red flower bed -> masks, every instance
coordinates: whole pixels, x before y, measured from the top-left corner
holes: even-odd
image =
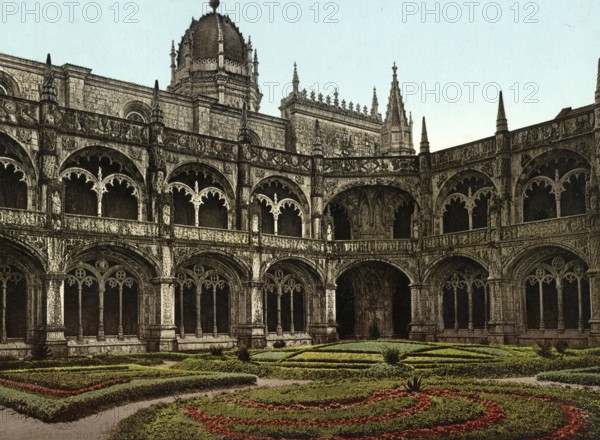
[[[485,409],[484,415],[476,419],[454,424],[433,427],[419,428],[373,436],[353,437],[332,437],[328,440],[366,440],[440,437],[483,430],[501,422],[505,416],[504,409],[497,403],[480,397],[473,393],[459,393],[444,389],[432,389],[422,393],[409,394],[399,390],[386,390],[378,391],[361,401],[350,399],[340,402],[324,402],[307,405],[292,404],[286,405],[279,405],[248,401],[239,401],[244,407],[274,411],[286,411],[316,409],[322,410],[344,408],[411,396],[415,397],[415,404],[409,408],[379,416],[300,421],[290,420],[272,420],[248,419],[207,415],[192,407],[186,410],[187,415],[201,423],[208,432],[234,440],[254,439],[269,440],[277,440],[270,437],[241,434],[231,430],[231,426],[264,426],[299,427],[303,426],[320,427],[343,426],[382,422],[424,412],[432,405],[431,396],[453,399],[464,399],[482,405]],[[497,392],[491,394],[555,404],[563,410],[563,425],[554,432],[537,438],[536,440],[547,440],[573,437],[586,426],[588,417],[585,411],[558,401],[541,397]]]
[[[382,401],[411,396],[409,393],[401,390],[379,390],[374,392],[366,399],[361,397],[344,399],[333,401],[324,401],[312,403],[298,404],[271,404],[258,401],[239,400],[235,403],[246,408],[261,409],[268,411],[283,411],[306,410],[318,410],[341,409],[362,406]]]
[[[118,384],[130,382],[128,379],[117,379],[109,380],[87,388],[76,390],[63,390],[50,388],[34,384],[24,382],[14,381],[6,379],[0,379],[0,385],[5,385],[10,387],[32,392],[45,394],[57,397],[68,397],[82,394]]]

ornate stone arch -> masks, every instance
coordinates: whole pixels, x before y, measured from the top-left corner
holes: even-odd
[[[340,231],[336,224],[346,220],[338,217],[342,211],[346,212],[350,231],[346,232],[344,239],[358,239],[366,235],[372,239],[376,237],[380,239],[409,239],[414,236],[414,232],[419,226],[419,205],[416,199],[409,193],[395,186],[381,185],[368,185],[366,186],[353,186],[337,194],[328,201],[326,212],[338,213],[337,219],[333,218],[334,225],[339,236]]]
[[[36,201],[33,195],[37,187],[37,183],[38,175],[37,170],[25,148],[21,144],[6,133],[0,132],[0,170],[5,171],[12,171],[16,177],[20,174],[23,176],[19,179],[14,179],[16,185],[16,180],[22,182],[23,187],[26,192],[24,196],[26,200],[24,208],[31,210],[35,210]]]
[[[285,334],[294,337],[298,334],[310,334],[313,325],[319,323],[326,322],[325,297],[324,287],[321,282],[320,274],[305,261],[297,258],[284,258],[273,262],[262,271],[263,305],[263,318],[268,332],[282,338]]]
[[[10,96],[16,97],[18,98],[22,96],[21,88],[18,82],[14,78],[14,77],[6,72],[0,70],[0,96],[3,94]]]
[[[359,266],[366,263],[382,263],[386,265],[390,266],[399,271],[408,278],[411,284],[417,282],[418,276],[411,270],[399,264],[388,258],[383,257],[377,258],[369,257],[371,258],[363,259],[353,260],[345,262],[336,268],[333,274],[333,278],[337,280],[342,275],[355,267]]]
[[[546,330],[562,332],[569,329],[578,330],[581,335],[588,327],[591,310],[591,288],[587,275],[589,264],[588,259],[579,250],[555,243],[550,243],[543,245],[529,246],[512,258],[506,272],[514,281],[515,299],[518,326],[527,331],[541,332],[542,338]],[[572,320],[574,314],[578,315]]]
[[[483,172],[474,170],[459,172],[446,181],[442,187],[436,199],[434,207],[436,216],[435,227],[436,233],[444,233],[449,228],[444,228],[445,217],[449,209],[464,211],[465,223],[463,228],[457,227],[455,232],[480,228],[488,226],[488,214],[487,209],[491,198],[497,196],[497,189],[492,178]],[[479,222],[473,218],[478,215]]]
[[[488,281],[489,277],[489,269],[485,263],[479,259],[470,255],[457,254],[455,255],[447,255],[438,259],[427,271],[424,284],[428,285],[434,299],[436,308],[436,321],[439,328],[456,332],[460,330],[466,330],[470,332],[477,330],[487,330],[487,325],[490,318],[490,294]]]
[[[84,337],[94,337],[101,341],[105,340],[108,334],[121,340],[126,336],[134,336],[141,339],[148,338],[148,326],[154,323],[156,318],[152,313],[157,302],[156,287],[153,283],[158,274],[153,263],[136,252],[121,246],[100,245],[95,244],[69,255],[66,267],[67,277],[65,281],[65,304],[70,306],[65,312],[65,324],[71,329],[70,336],[77,336],[78,341],[83,342],[82,319],[76,317],[78,312],[80,317],[85,307],[87,330]],[[112,324],[109,328],[105,328],[106,319]],[[82,302],[84,297],[89,301],[87,305]],[[73,331],[78,326],[78,332]]]
[[[124,105],[121,111],[121,117],[124,119],[128,119],[137,122],[145,123],[149,123],[151,116],[152,112],[152,108],[147,104],[138,100],[130,101]]]
[[[236,211],[234,190],[225,176],[215,168],[207,164],[189,163],[181,166],[171,172],[165,185],[165,191],[173,195],[175,210],[175,218],[180,224],[228,229],[232,229],[235,223]],[[193,215],[188,212],[193,209]]]
[[[6,318],[12,322],[12,327],[16,324],[24,326],[18,337],[26,343],[34,344],[36,340],[36,329],[45,323],[40,306],[44,289],[41,281],[46,271],[44,259],[36,252],[32,252],[17,242],[0,237],[0,276],[2,280],[0,284],[0,295],[4,295],[6,287],[17,288],[17,292],[6,292],[8,294],[19,294],[16,303],[5,305],[6,314],[0,325],[4,328],[0,331],[2,335],[0,344],[5,343],[7,339],[11,337],[10,331],[8,335],[3,330],[10,325]],[[11,310],[11,306],[17,306],[17,310]],[[6,286],[9,282],[13,286]],[[4,297],[1,302],[4,304]]]
[[[60,177],[65,184],[65,204],[67,213],[89,215],[102,217],[123,218],[140,221],[144,220],[146,194],[144,184],[145,180],[137,165],[123,154],[117,151],[103,147],[89,147],[77,151],[64,160],[61,166]],[[106,196],[111,198],[106,202]]]
[[[300,218],[301,231],[296,231],[296,234],[289,233],[285,235],[299,235],[306,238],[309,234],[311,221],[309,200],[301,187],[286,177],[276,176],[271,176],[259,182],[252,190],[252,199],[258,203],[263,211],[262,219],[263,223],[263,228],[269,224],[273,227],[269,232],[279,236],[279,219],[284,217],[284,221],[293,222],[296,217]]]
[[[589,181],[591,166],[590,161],[577,151],[562,148],[543,153],[527,162],[518,178],[514,188],[514,197],[516,208],[514,222],[525,222],[527,217],[525,204],[531,191],[544,189],[554,200],[555,206],[551,206],[556,212],[547,218],[562,217],[561,195],[567,191],[566,186],[571,184],[574,179],[584,178],[585,183]],[[586,188],[582,188],[580,204],[582,209],[586,211],[586,197],[585,192]],[[572,168],[564,165],[572,163]],[[555,167],[553,172],[551,168],[553,163]],[[532,217],[529,221],[535,221]]]
[[[179,337],[183,340],[192,328],[196,338],[200,339],[211,333],[214,339],[225,333],[230,337],[234,337],[238,334],[237,327],[247,321],[247,308],[244,284],[247,279],[243,268],[239,266],[237,262],[222,255],[211,253],[203,253],[191,257],[177,267],[176,302],[176,321],[179,331]]]

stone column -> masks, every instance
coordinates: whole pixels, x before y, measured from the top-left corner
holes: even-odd
[[[329,284],[317,288],[317,294],[319,301],[313,301],[313,304],[318,304],[321,309],[319,314],[316,310],[313,314],[313,321],[310,326],[311,331],[314,344],[319,344],[335,342],[339,340],[336,312],[336,286],[333,284]]]
[[[155,323],[149,327],[148,350],[154,352],[162,351],[166,352],[173,351],[177,351],[175,316],[175,287],[178,281],[174,278],[158,278],[151,281],[155,288],[155,296],[156,310]]]
[[[591,303],[591,318],[590,322],[591,326],[591,330],[589,338],[589,346],[600,346],[600,270],[589,270],[587,274],[589,279]]]
[[[65,337],[64,314],[64,282],[66,278],[66,274],[62,273],[48,273],[42,278],[43,286],[43,297],[44,317],[45,321],[42,333],[38,337],[38,343],[50,347],[55,357],[65,357],[68,355],[67,342]]]
[[[488,281],[489,287],[490,315],[489,327],[488,331],[490,342],[494,344],[500,344],[515,343],[517,334],[516,329],[516,320],[513,293],[513,283],[509,279],[498,277],[490,277]]]
[[[430,286],[424,284],[416,283],[410,285],[411,291],[411,312],[410,339],[417,341],[435,341],[435,322],[434,311]]]
[[[246,294],[249,299],[249,303],[247,315],[247,322],[239,326],[240,333],[239,336],[239,344],[249,348],[258,349],[266,347],[266,324],[264,321],[264,308],[263,283],[253,281],[245,284]]]

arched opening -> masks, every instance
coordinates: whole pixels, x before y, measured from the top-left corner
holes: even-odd
[[[475,262],[464,258],[457,258],[446,263],[441,272],[440,283],[442,306],[442,317],[444,329],[457,331],[462,330],[486,330],[490,315],[488,273],[482,266]]]
[[[327,207],[333,220],[336,241],[347,240],[380,240],[411,239],[414,213],[416,208],[416,204],[410,195],[396,188],[384,186],[373,186],[348,189],[334,197]]]
[[[315,288],[309,271],[301,267],[301,265],[284,262],[273,266],[263,277],[263,306],[264,320],[268,333],[280,336],[306,333],[309,325],[308,318],[309,314],[308,305]]]
[[[27,210],[27,188],[25,173],[19,169],[16,163],[11,163],[8,158],[0,158],[0,207]]]
[[[525,317],[527,330],[578,330],[582,332],[590,328],[591,311],[590,302],[590,288],[587,273],[587,265],[582,261],[569,253],[557,251],[552,257],[545,253],[530,267],[524,280],[525,302]]]
[[[413,202],[405,200],[401,204],[398,208],[395,214],[393,230],[393,239],[410,239],[412,234],[412,224],[415,207]]]
[[[334,232],[334,239],[337,241],[347,241],[352,239],[351,228],[351,224],[349,219],[349,215],[347,209],[343,206],[336,203],[332,203],[329,208],[330,210],[330,214],[333,220]]]
[[[336,300],[336,314],[339,327],[338,331],[343,338],[354,338],[367,339],[396,337],[405,339],[409,337],[411,318],[411,296],[410,281],[404,273],[388,264],[377,262],[365,262],[354,267],[343,274],[337,281]]]
[[[454,233],[486,228],[488,225],[488,211],[492,195],[494,192],[494,185],[488,177],[480,174],[472,175],[470,172],[457,178],[453,179],[453,183],[448,184],[441,194],[440,199],[444,198],[441,206],[442,214],[442,221],[443,233]]]
[[[11,339],[25,340],[27,335],[27,282],[25,276],[19,269],[12,265],[4,263],[0,265],[0,307],[1,312],[0,319],[0,343],[5,344]]]
[[[263,234],[277,235],[303,238],[304,224],[306,218],[307,206],[300,190],[293,185],[282,179],[268,179],[260,184],[254,192],[253,198],[260,205],[262,221],[261,224]]]
[[[86,337],[96,337],[100,340],[110,337],[121,339],[138,335],[139,329],[139,310],[140,282],[137,276],[129,269],[115,261],[103,259],[97,259],[78,263],[75,268],[68,272],[65,284],[65,335],[69,337],[76,337],[81,341]]]
[[[175,300],[175,319],[180,338],[184,339],[188,334],[192,334],[197,338],[202,338],[208,336],[217,337],[221,335],[229,335],[231,331],[231,276],[219,265],[201,262],[192,266],[185,266],[179,270],[177,276],[178,282]]]
[[[141,219],[142,196],[141,191],[143,179],[133,164],[130,164],[128,159],[115,151],[92,147],[76,153],[65,162],[61,175],[65,186],[65,210],[66,214],[133,220]]]
[[[540,157],[533,161],[527,166],[519,180],[517,191],[522,191],[523,222],[531,222],[577,215],[582,215],[586,213],[586,188],[590,173],[590,164],[583,158],[571,152],[566,151]]]
[[[210,170],[197,168],[192,166],[186,166],[174,173],[170,180],[169,187],[173,195],[174,211],[174,220],[176,224],[190,226],[220,229],[229,229],[230,196],[226,193],[224,183],[215,173]]]

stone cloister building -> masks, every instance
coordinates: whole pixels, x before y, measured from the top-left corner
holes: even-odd
[[[24,356],[36,344],[47,344],[60,356],[200,349],[216,344],[264,347],[282,339],[289,344],[319,343],[343,338],[398,337],[420,340],[533,344],[545,340],[563,340],[574,346],[600,346],[600,65],[595,103],[582,108],[562,110],[555,119],[522,129],[510,130],[501,98],[496,131],[489,138],[431,153],[424,118],[419,142],[413,138],[414,125],[403,104],[395,65],[388,102],[380,109],[376,93],[370,108],[344,100],[336,93],[326,97],[303,90],[295,68],[292,92],[281,102],[281,118],[260,114],[259,56],[230,19],[216,11],[194,20],[171,57],[172,81],[165,91],[96,76],[89,69],[68,64],[59,67],[0,54],[0,355]]]

